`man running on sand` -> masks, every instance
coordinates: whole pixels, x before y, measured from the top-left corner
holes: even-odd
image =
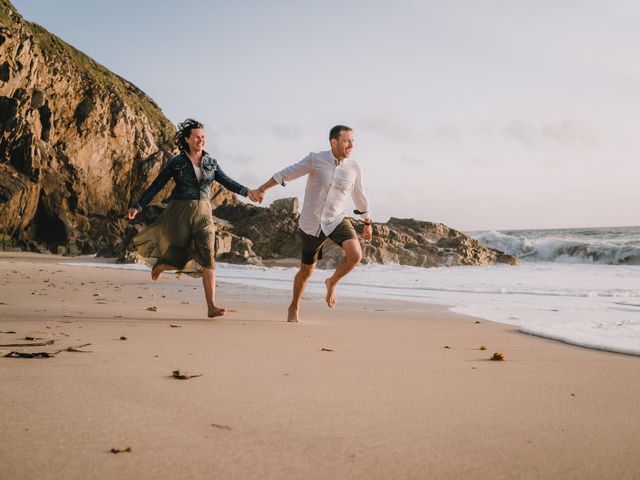
[[[329,137],[331,150],[317,153],[311,153],[299,162],[278,172],[258,189],[263,195],[266,190],[278,184],[285,186],[287,182],[308,174],[303,205],[299,220],[299,226],[302,243],[301,266],[294,279],[292,300],[288,310],[288,322],[298,322],[300,301],[305,288],[315,268],[316,263],[322,256],[322,248],[328,237],[345,251],[345,256],[331,277],[325,280],[327,290],[326,301],[329,307],[333,308],[336,303],[336,284],[359,263],[362,257],[362,250],[355,231],[350,221],[345,218],[344,208],[350,194],[359,215],[363,215],[364,223],[363,238],[369,241],[372,237],[372,229],[369,209],[363,186],[360,167],[350,156],[354,141],[352,128],[339,124],[331,129]]]

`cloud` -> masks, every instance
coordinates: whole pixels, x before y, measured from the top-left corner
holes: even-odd
[[[573,147],[590,147],[599,143],[599,137],[595,127],[587,122],[575,119],[565,119],[559,122],[543,124],[541,131],[542,138],[564,146]]]
[[[531,123],[521,120],[512,120],[505,126],[503,130],[507,137],[515,140],[528,146],[531,146],[539,143],[540,138],[539,129]]]
[[[577,119],[567,118],[557,121],[545,122],[539,125],[527,121],[516,119],[507,123],[502,130],[507,137],[525,145],[529,147],[545,144],[552,144],[570,148],[586,148],[594,146],[598,144],[600,140],[598,132],[594,125],[586,121]]]
[[[460,139],[461,135],[460,128],[452,125],[438,124],[431,129],[431,134],[430,136],[437,140],[448,141],[456,141]]]
[[[363,118],[359,122],[362,128],[385,139],[395,142],[423,142],[427,141],[444,142],[446,143],[459,140],[461,136],[461,129],[456,126],[442,123],[438,123],[428,126],[421,125],[419,121],[412,121],[396,114],[383,112]]]
[[[374,134],[392,141],[398,142],[415,141],[421,138],[420,132],[409,122],[405,119],[389,113],[379,113],[361,119],[359,123],[365,129]]]

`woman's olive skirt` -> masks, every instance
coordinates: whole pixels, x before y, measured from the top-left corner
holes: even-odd
[[[215,246],[215,225],[213,221],[210,201],[201,200],[172,200],[168,206],[154,223],[146,227],[134,237],[133,242],[137,252],[144,257],[147,264],[152,267],[157,264],[163,264],[171,266],[180,273],[186,273],[193,276],[200,276],[203,268],[214,268]]]

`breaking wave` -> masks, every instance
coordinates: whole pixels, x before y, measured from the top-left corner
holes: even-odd
[[[628,235],[606,235],[598,230],[569,230],[541,231],[500,232],[496,231],[484,232],[472,235],[484,246],[499,250],[525,261],[563,262],[570,263],[594,263],[616,265],[640,265],[640,236],[636,233],[637,229],[630,230]]]

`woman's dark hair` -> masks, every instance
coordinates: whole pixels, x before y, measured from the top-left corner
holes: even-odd
[[[189,152],[189,147],[185,139],[190,137],[192,129],[200,129],[205,128],[203,124],[193,119],[189,118],[184,121],[178,124],[176,133],[174,139],[175,143],[181,152]]]
[[[330,131],[329,139],[337,139],[339,138],[342,131],[353,131],[350,127],[342,125],[335,125]]]

